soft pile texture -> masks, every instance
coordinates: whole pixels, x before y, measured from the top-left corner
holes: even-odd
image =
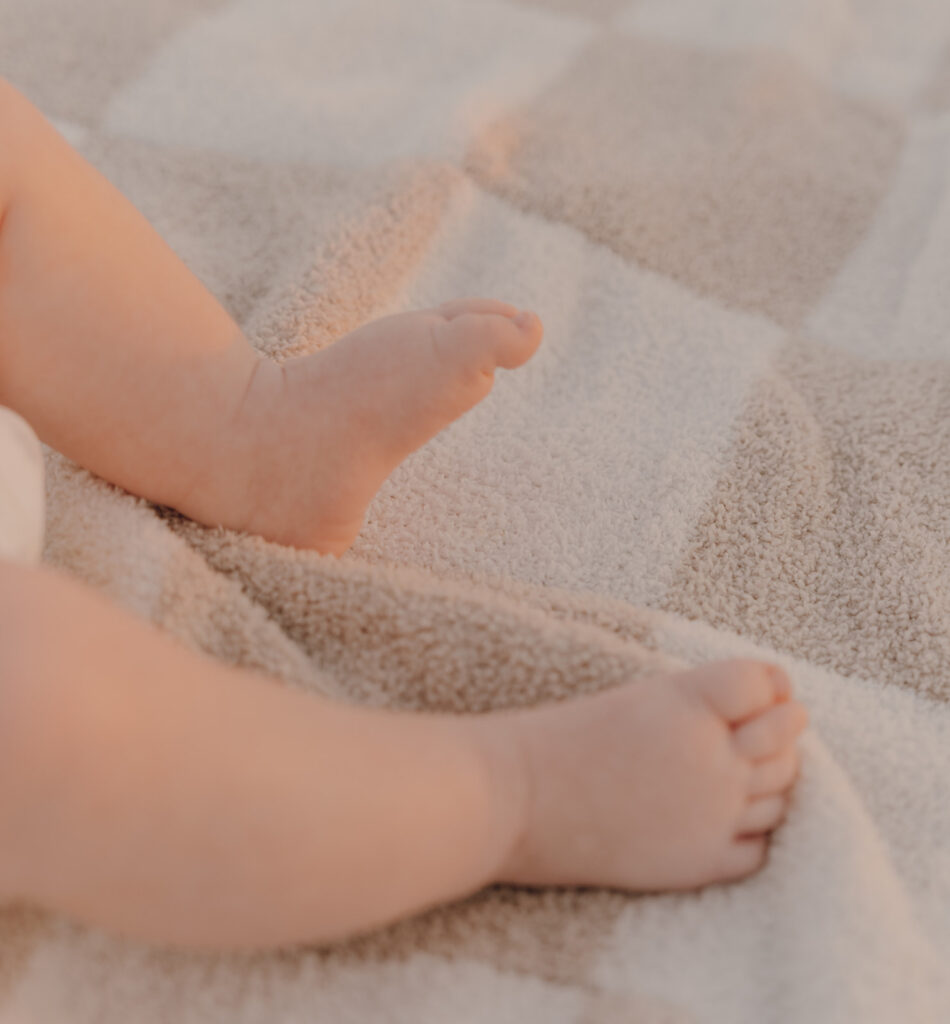
[[[197,525],[113,487],[46,449],[48,520],[44,557],[190,644],[230,662],[266,669],[290,685],[384,706],[472,711],[533,703],[614,685],[645,671],[743,655],[783,663],[811,712],[800,784],[764,871],[740,884],[675,895],[499,887],[344,944],[239,955],[206,955],[149,947],[25,909],[0,915],[0,1021],[39,1024],[330,1022],[651,1024],[950,1021],[950,18],[947,0],[81,0],[0,0],[0,67],[141,210],[238,319],[256,346],[277,360],[322,347],[369,318],[462,295],[491,295],[539,312],[548,330],[542,350],[522,371],[502,373],[490,398],[407,461],[382,488],[358,544],[340,561]]]

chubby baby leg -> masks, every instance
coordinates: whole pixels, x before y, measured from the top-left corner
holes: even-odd
[[[106,479],[204,523],[256,533],[279,542],[341,555],[354,541],[371,498],[399,462],[489,393],[496,368],[515,368],[529,359],[541,341],[539,318],[495,300],[458,300],[430,309],[387,317],[362,326],[325,350],[278,364],[256,353],[236,323],[126,199],[55,131],[42,114],[9,84],[0,82],[0,403],[20,412],[44,441]]]
[[[215,459],[217,451],[240,441],[216,429],[235,416],[259,358],[226,312],[156,234],[143,216],[63,139],[35,107],[0,78],[0,402],[22,415],[42,440],[108,480],[159,502],[175,505]]]
[[[459,716],[401,713],[344,705],[198,654],[58,571],[0,562],[0,618],[5,630],[0,652],[0,900],[44,906],[114,931],[161,943],[210,948],[249,948],[328,940],[367,929],[478,888],[490,881],[517,828],[515,803],[497,790],[479,739]]]
[[[0,893],[6,900],[40,904],[118,932],[161,943],[212,948],[250,948],[335,940],[374,928],[498,881],[537,885],[607,885],[636,891],[689,888],[747,876],[765,861],[768,834],[782,820],[798,768],[794,740],[807,721],[782,671],[756,662],[725,662],[532,709],[465,716],[399,712],[340,704],[198,655],[64,575],[4,562],[0,564],[0,615],[8,639],[0,649]],[[57,644],[43,642],[55,625]]]

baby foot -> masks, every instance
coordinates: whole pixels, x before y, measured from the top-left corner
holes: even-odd
[[[490,393],[496,367],[515,368],[527,361],[539,346],[543,328],[537,316],[493,300],[466,299],[446,303],[436,308],[386,317],[364,325],[320,352],[288,360],[281,368],[271,361],[261,361],[240,414],[254,444],[241,457],[246,473],[238,494],[227,501],[212,498],[206,487],[202,497],[217,504],[193,517],[218,522],[286,544],[338,555],[350,548],[362,526],[367,505],[399,462]]]
[[[650,678],[592,696],[508,714],[508,728],[515,730],[528,784],[521,832],[496,881],[534,885],[601,885],[639,891],[686,889],[743,877],[762,867],[767,853],[768,835],[785,817],[799,762],[795,739],[807,724],[807,710],[792,698],[788,676],[778,667],[752,661],[726,661],[672,675]],[[496,715],[488,715],[478,728],[487,728]]]

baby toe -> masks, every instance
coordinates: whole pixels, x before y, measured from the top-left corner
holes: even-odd
[[[777,701],[786,699],[790,693],[790,685],[787,675],[778,667],[763,662],[750,660],[729,660],[702,666],[687,673],[693,685],[711,708],[732,725],[737,725],[753,718],[774,705]]]
[[[740,754],[751,760],[759,760],[776,756],[783,751],[806,726],[808,722],[807,710],[798,701],[788,701],[776,705],[735,729],[733,735],[735,745]]]
[[[496,314],[462,313],[441,325],[441,353],[460,370],[477,370],[489,377],[497,367],[514,368],[526,362],[535,351],[540,341],[540,322],[531,314],[520,314],[516,319]]]
[[[543,334],[543,327],[539,317],[529,310],[518,313],[514,318],[491,317],[494,321],[502,320],[501,329],[496,335],[495,357],[498,365],[506,369],[514,369],[524,364],[537,350]]]
[[[740,837],[731,841],[726,848],[718,867],[719,877],[724,881],[741,879],[764,867],[768,853],[768,838],[765,834],[747,837]]]
[[[780,793],[791,787],[797,777],[800,766],[800,755],[797,746],[790,746],[777,756],[756,762],[752,766],[749,789],[749,797],[755,797]]]
[[[756,834],[770,831],[783,821],[787,814],[789,803],[788,797],[783,795],[772,795],[749,801],[741,813],[736,825],[736,835]]]

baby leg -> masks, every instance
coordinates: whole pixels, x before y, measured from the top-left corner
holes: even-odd
[[[217,948],[262,947],[340,939],[465,895],[497,880],[532,885],[606,885],[632,890],[684,889],[744,877],[764,864],[768,834],[783,819],[798,767],[794,740],[808,719],[782,671],[757,662],[723,662],[678,674],[644,679],[591,696],[523,710],[463,716],[397,712],[339,704],[200,656],[59,573],[0,563],[0,616],[7,637],[0,649],[0,898],[42,904],[101,926],[157,942]]]
[[[257,354],[234,321],[124,197],[73,149],[23,96],[0,79],[0,401],[23,415],[43,440],[110,481],[205,523],[258,533],[272,540],[339,554],[353,543],[373,495],[398,462],[489,393],[496,367],[516,367],[529,358],[541,340],[538,318],[491,300],[468,300],[374,321],[322,351],[279,365]]]
[[[140,213],[70,146],[23,96],[0,78],[0,402],[22,414],[42,440],[106,478],[159,502],[174,505],[183,500],[223,448],[241,441],[223,428],[236,415],[260,360],[228,314],[167,247]]]
[[[216,948],[261,947],[342,937],[475,890],[488,883],[515,834],[518,777],[508,777],[504,793],[495,785],[480,741],[458,716],[391,712],[337,703],[200,655],[107,601],[102,595],[58,573],[0,562],[0,618],[5,630],[0,652],[0,901],[38,904],[122,933],[157,942]]]

